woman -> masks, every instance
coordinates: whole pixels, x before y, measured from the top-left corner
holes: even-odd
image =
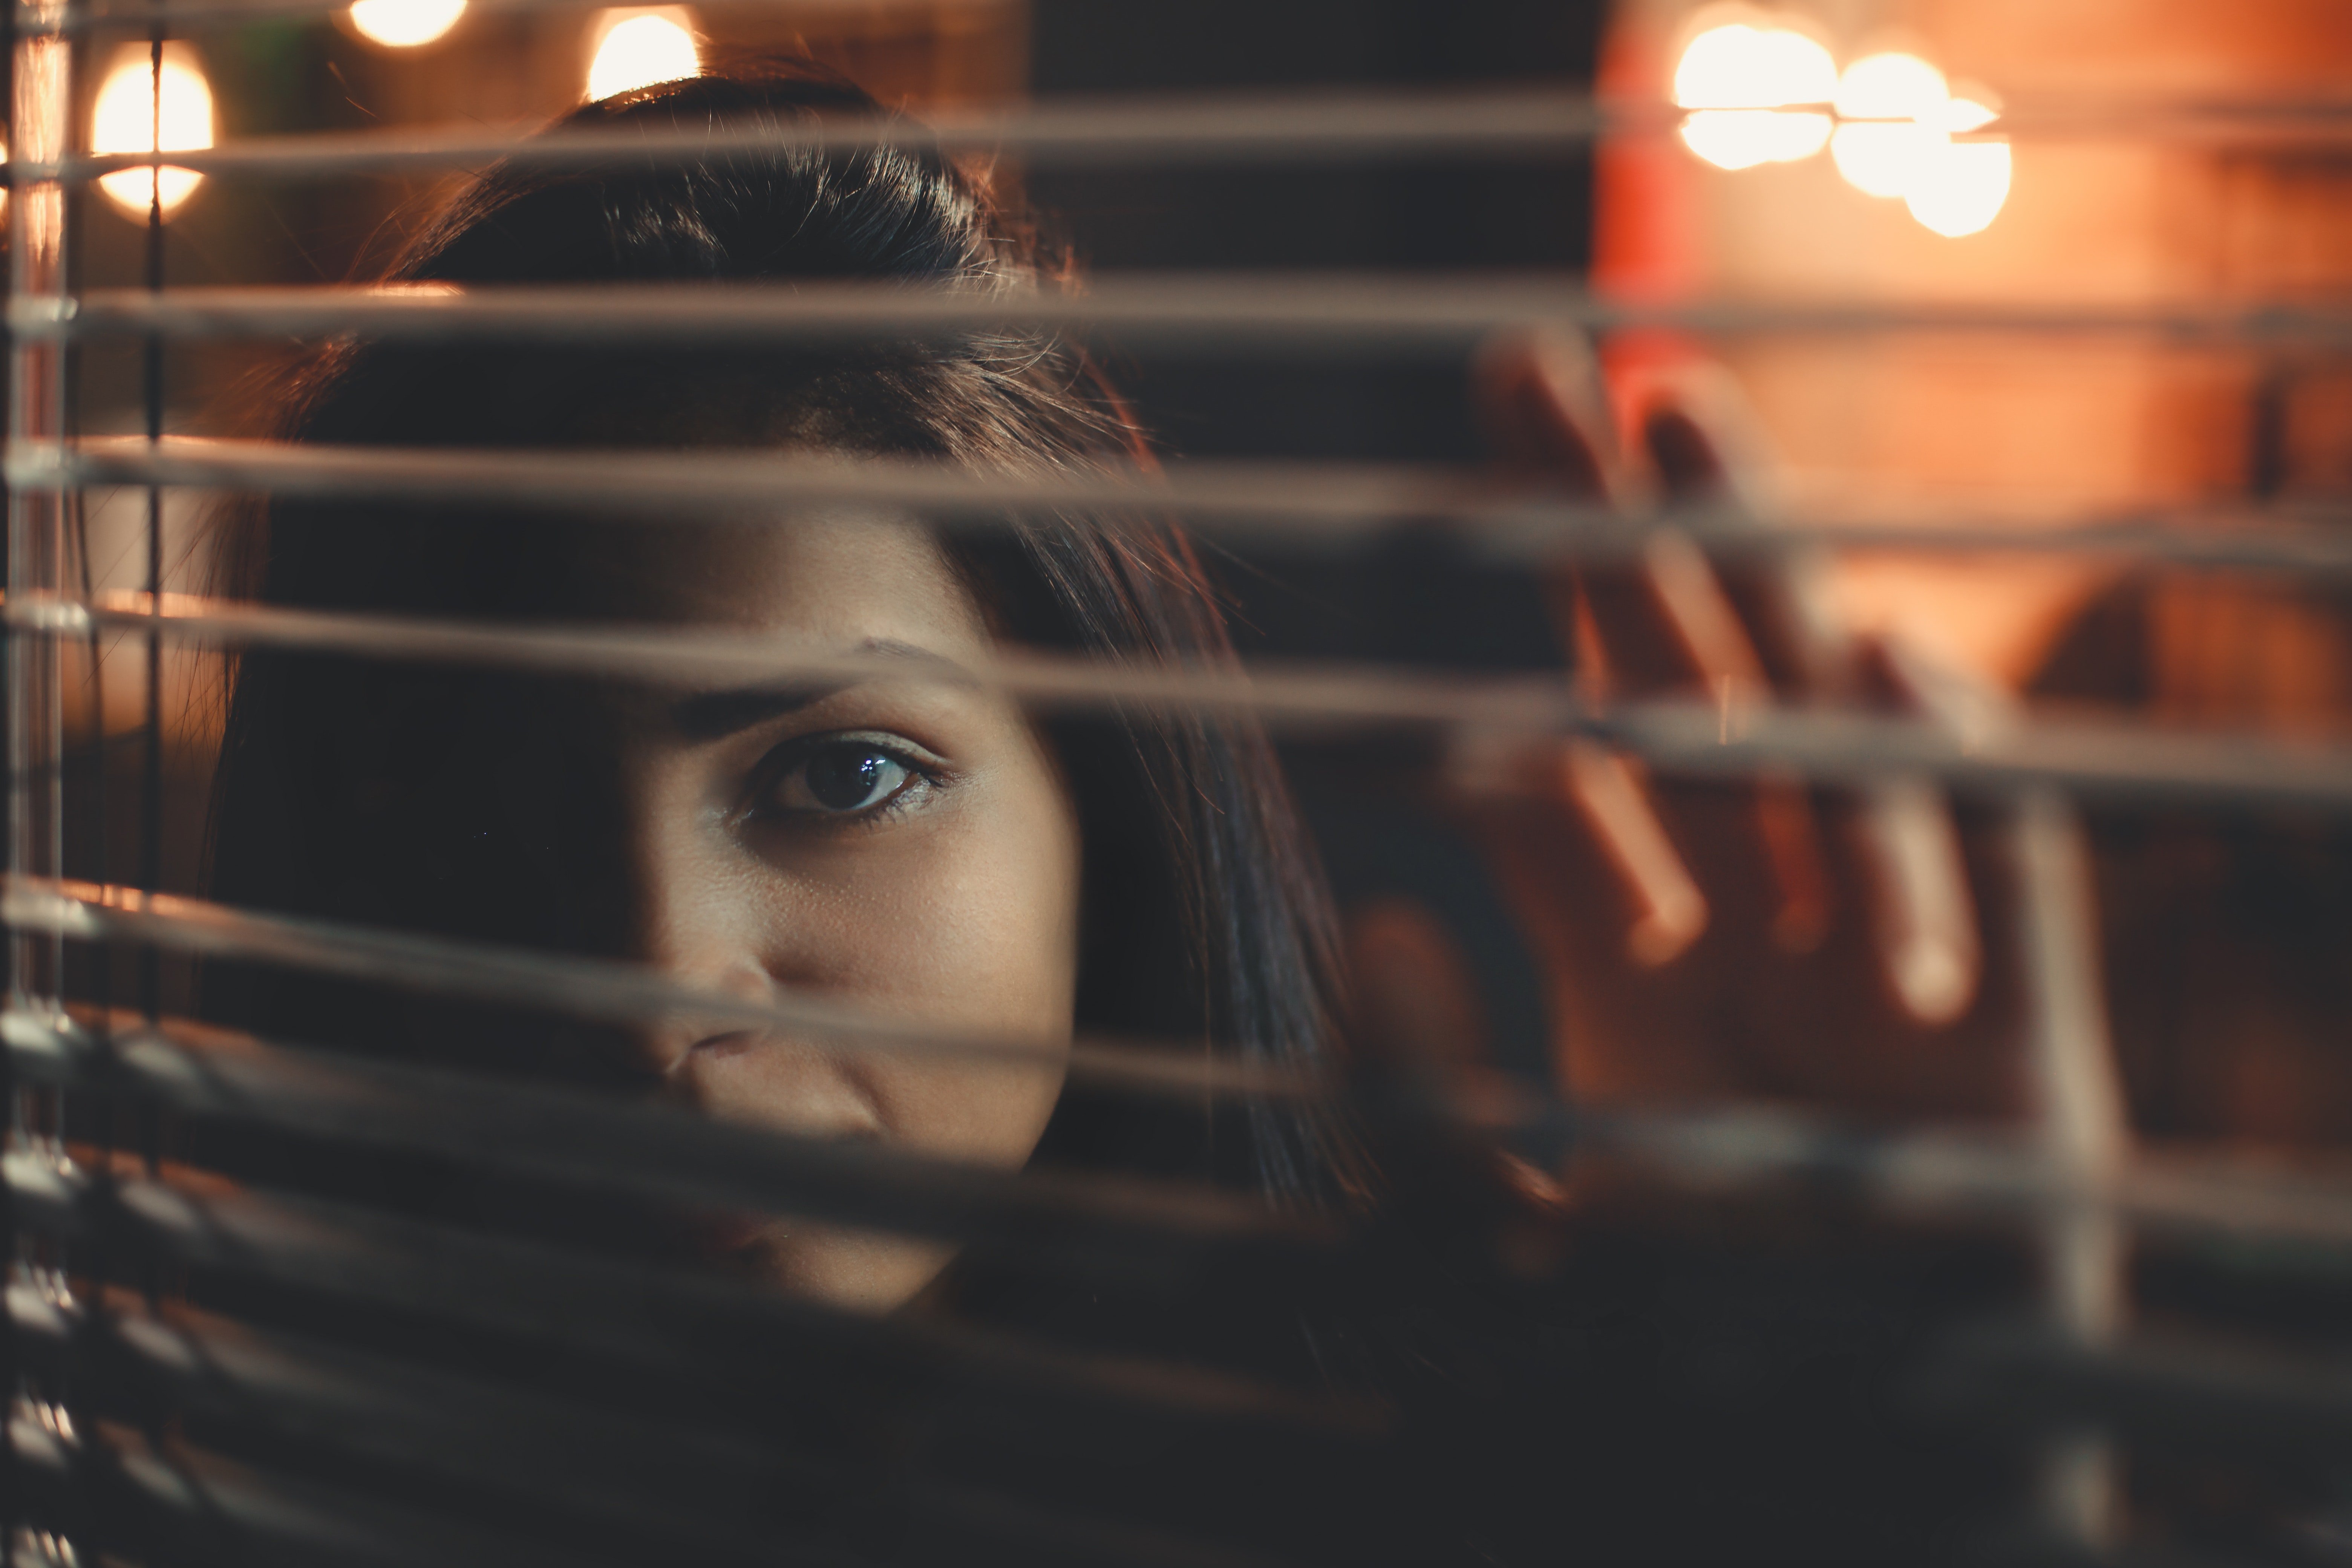
[[[1182,538],[1161,526],[1069,518],[950,538],[912,522],[795,513],[787,498],[767,517],[590,520],[432,508],[278,502],[238,525],[226,555],[234,593],[280,605],[508,620],[719,626],[902,658],[908,674],[823,691],[698,689],[507,679],[278,655],[247,657],[237,675],[215,803],[214,893],[226,902],[625,959],[745,997],[811,990],[935,1026],[1044,1042],[1050,1065],[864,1051],[677,1020],[623,1040],[282,974],[215,972],[206,996],[215,1013],[271,1036],[660,1087],[722,1118],[1013,1169],[1034,1161],[1213,1177],[1295,1205],[1334,1196],[1344,1161],[1332,1129],[1299,1107],[1152,1108],[1070,1089],[1058,1061],[1078,1032],[1214,1041],[1253,1061],[1311,1067],[1326,1048],[1331,976],[1328,917],[1262,734],[1244,720],[1126,712],[1041,722],[957,671],[1008,642],[1086,656],[1218,666],[1231,657],[1213,595]],[[300,375],[282,433],[299,442],[397,447],[742,448],[934,459],[1010,475],[1148,462],[1139,431],[1081,354],[1048,335],[992,331],[951,342],[834,351],[347,345]],[[730,153],[685,169],[622,161],[583,172],[492,171],[414,243],[393,279],[461,286],[868,278],[1011,296],[1055,285],[1048,258],[1023,218],[969,173],[932,154],[891,148]],[[566,127],[816,123],[880,113],[864,92],[811,65],[781,65],[647,89],[581,109]],[[765,1222],[730,1231],[725,1251],[795,1291],[872,1311],[904,1306],[938,1278],[949,1254],[929,1245]]]
[[[1218,667],[1231,657],[1213,596],[1181,535],[1140,520],[1068,517],[968,534],[793,510],[762,517],[604,520],[439,508],[278,502],[239,525],[226,556],[234,594],[300,608],[554,623],[719,626],[903,660],[908,676],[792,690],[616,685],[255,653],[238,669],[215,803],[214,895],[226,902],[625,960],[745,997],[812,991],[940,1026],[1068,1047],[1077,1034],[1207,1040],[1252,1062],[1315,1067],[1330,1048],[1331,924],[1263,736],[1243,718],[1119,710],[1042,721],[957,672],[1010,644],[1098,658]],[[1190,1527],[1223,1509],[1229,1528],[1321,1560],[1476,1561],[1549,1560],[1559,1545],[1560,1420],[1592,1384],[1557,1346],[1595,1315],[1496,1281],[1498,1258],[1542,1273],[1550,1236],[1504,1192],[1514,1166],[1491,1150],[1385,1142],[1391,1225],[1348,1279],[1346,1313],[1255,1279],[1101,1322],[1095,1291],[1043,1289],[932,1245],[768,1221],[712,1226],[550,1208],[466,1173],[361,1170],[370,1199],[710,1254],[818,1301],[874,1313],[940,1305],[1070,1339],[1142,1342],[1317,1381],[1338,1370],[1432,1389],[1402,1468],[1327,1474],[1315,1493],[1298,1458],[1110,1454],[1067,1488],[1098,1505],[1119,1485],[1159,1489]],[[1002,475],[1129,467],[1149,459],[1135,424],[1078,353],[1045,333],[996,332],[839,352],[367,345],[336,349],[299,378],[281,433],[295,441],[394,447],[757,449],[938,459]],[[1209,1179],[1294,1208],[1352,1203],[1366,1164],[1332,1118],[1299,1104],[1181,1105],[1086,1093],[1049,1066],[871,1052],[681,1020],[625,1037],[287,973],[214,969],[205,999],[215,1015],[268,1035],[673,1093],[719,1117],[1010,1169],[1046,1164]],[[1028,226],[971,174],[931,155],[884,148],[725,154],[687,168],[490,173],[415,243],[394,279],[460,286],[868,278],[1013,296],[1054,282]],[[805,65],[660,86],[580,110],[573,126],[816,122],[879,112],[862,92]],[[1562,373],[1541,354],[1498,361],[1498,426],[1551,478],[1597,489],[1605,467],[1578,428]],[[1459,1043],[1415,1027],[1444,994],[1445,954],[1410,942],[1384,952],[1364,1046],[1410,1072]],[[1650,1487],[1683,1465],[1610,1467],[1602,1441],[1575,1512],[1590,1535],[1611,1510],[1654,1535]],[[1604,856],[1589,877],[1543,892],[1580,910],[1609,875]]]

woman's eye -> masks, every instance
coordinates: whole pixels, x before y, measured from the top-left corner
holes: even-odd
[[[822,746],[806,755],[781,777],[774,792],[774,805],[786,811],[848,815],[885,805],[903,793],[919,778],[908,763],[883,747],[866,742],[847,742]]]

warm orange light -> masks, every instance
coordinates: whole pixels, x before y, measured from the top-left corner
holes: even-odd
[[[90,147],[95,153],[199,150],[214,145],[213,100],[210,86],[197,63],[184,49],[166,53],[157,82],[145,45],[122,50],[101,84],[93,106]],[[129,216],[144,220],[154,202],[167,216],[194,193],[204,176],[184,168],[125,169],[100,178],[99,187]]]
[[[1675,68],[1674,101],[1688,111],[1682,136],[1694,153],[1720,168],[1739,169],[1769,162],[1794,162],[1816,153],[1829,141],[1832,123],[1825,112],[1792,110],[1789,106],[1829,103],[1839,80],[1834,61],[1822,45],[1794,28],[1772,25],[1767,14],[1754,12],[1752,20],[1727,21],[1698,32],[1685,47]]]
[[[1983,231],[1995,220],[2005,203],[2012,184],[2013,165],[2011,146],[2001,142],[1964,142],[1940,144],[1915,174],[1904,195],[1911,215],[1927,228],[1950,238]]]
[[[1832,58],[1821,44],[1792,28],[1734,22],[1706,29],[1690,40],[1677,64],[1674,87],[1675,102],[1685,109],[1769,109],[1799,104],[1827,104],[1834,96],[1839,77]]]
[[[1738,170],[1770,162],[1794,162],[1818,152],[1830,138],[1831,121],[1826,115],[1764,110],[1697,110],[1687,117],[1682,133],[1685,144],[1698,156],[1722,169]]]
[[[1847,182],[1874,197],[1895,198],[1904,196],[1913,176],[1946,138],[1938,117],[1949,100],[1945,76],[1927,61],[1906,53],[1881,53],[1855,61],[1841,75],[1833,103],[1843,121],[1831,142],[1833,161]]]
[[[371,41],[388,47],[404,48],[424,46],[446,35],[466,13],[467,0],[355,0],[347,16],[355,30]]]
[[[1851,64],[1840,76],[1832,101],[1840,116],[1850,119],[1896,120],[1925,119],[1934,115],[1949,99],[1948,86],[1943,73],[1927,61],[1911,54],[1891,52],[1868,56]]]
[[[1998,117],[1979,89],[1969,96],[1955,96],[1941,71],[1917,56],[1889,51],[1854,61],[1841,76],[1834,104],[1842,121],[1830,143],[1837,168],[1849,184],[1874,197],[1903,199],[1914,217],[1934,232],[1955,238],[1987,228],[2005,205],[2014,169],[2008,143],[1989,138],[1957,143],[1951,138],[1980,132]]]
[[[700,71],[699,57],[687,12],[673,9],[651,12],[604,12],[588,75],[587,96],[593,101],[654,84],[693,78]]]

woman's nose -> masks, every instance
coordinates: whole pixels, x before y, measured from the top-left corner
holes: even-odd
[[[687,815],[646,810],[631,825],[635,868],[634,958],[697,992],[759,1004],[775,996],[775,980],[762,956],[763,921],[719,835]],[[689,1008],[645,1029],[644,1045],[658,1069],[672,1070],[699,1042],[746,1030],[743,1017]]]

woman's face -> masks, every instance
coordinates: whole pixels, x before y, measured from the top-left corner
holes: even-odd
[[[777,1032],[676,1022],[640,1042],[669,1086],[714,1117],[823,1138],[859,1140],[993,1168],[1020,1167],[1034,1151],[1059,1097],[1072,1027],[1077,962],[1080,847],[1076,813],[1051,752],[1018,706],[982,686],[936,679],[940,661],[969,667],[992,648],[982,615],[929,535],[908,525],[822,523],[645,531],[583,584],[592,613],[803,640],[821,649],[903,657],[910,673],[818,690],[643,689],[600,699],[614,738],[635,956],[690,983],[749,997],[805,992],[982,1036],[1034,1037],[1051,1047],[1038,1063],[855,1047]],[[843,1305],[887,1311],[920,1291],[949,1258],[947,1247],[765,1218],[729,1238],[748,1263],[793,1289]]]

